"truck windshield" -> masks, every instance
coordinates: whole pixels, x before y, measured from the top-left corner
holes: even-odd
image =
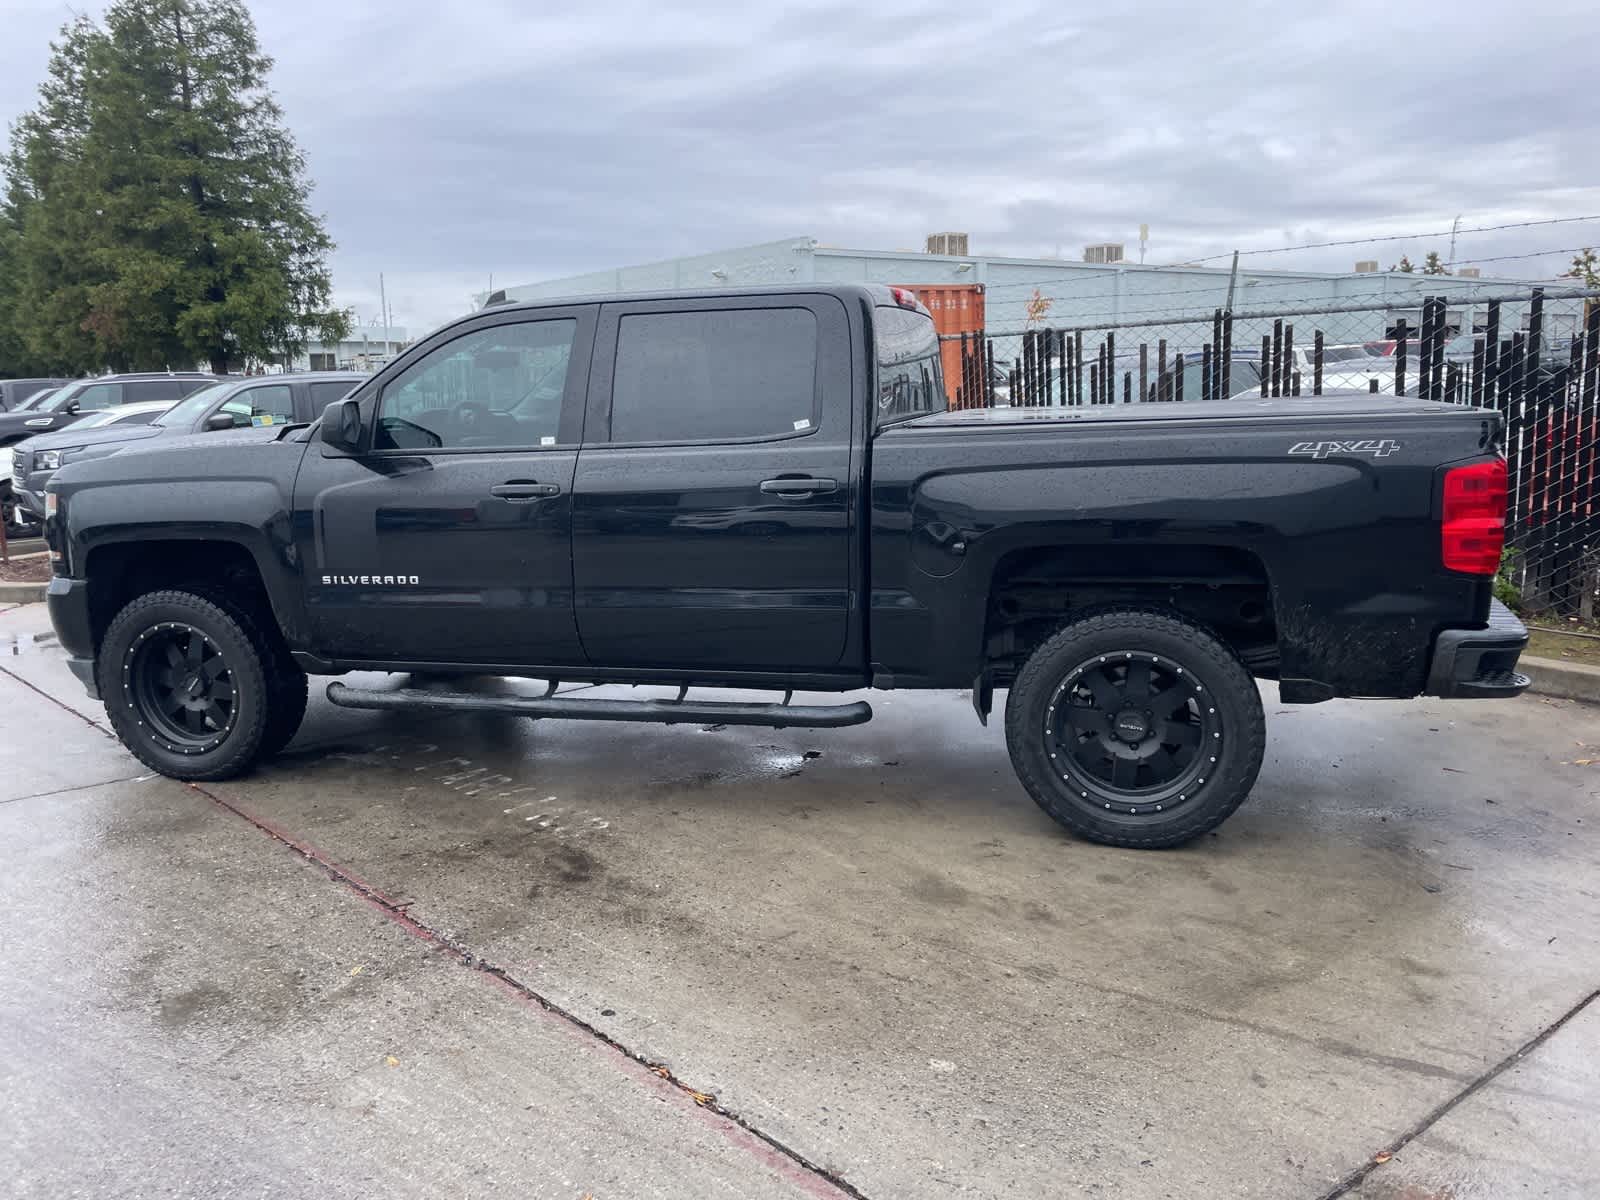
[[[932,319],[924,313],[896,307],[880,306],[874,310],[879,381],[876,423],[880,426],[903,419],[946,409],[947,401],[942,376],[939,341]]]
[[[12,409],[13,412],[22,411],[37,410],[60,391],[65,390],[61,387],[45,389],[23,400]]]
[[[205,387],[191,393],[155,420],[154,424],[170,428],[190,425],[208,410],[211,404],[222,395],[237,386],[237,381],[225,381]]]

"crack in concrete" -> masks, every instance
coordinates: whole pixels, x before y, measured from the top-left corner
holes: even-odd
[[[114,735],[111,731],[28,680],[1,665],[0,672],[81,721],[108,737],[114,739]]]
[[[746,1148],[758,1152],[774,1168],[818,1197],[846,1196],[854,1200],[869,1200],[860,1190],[834,1171],[814,1161],[719,1102],[715,1096],[696,1089],[678,1077],[664,1064],[655,1062],[545,996],[497,964],[485,959],[408,913],[413,901],[392,898],[316,848],[227,798],[192,781],[186,786],[321,868],[358,897],[418,939],[431,944],[463,966],[485,975],[505,990],[560,1020],[574,1031],[597,1041],[692,1101],[697,1110],[714,1115],[760,1143]]]
[[[76,784],[27,795],[0,800],[0,807],[24,801],[49,797],[127,782],[132,782],[151,777],[150,771],[138,775],[121,777],[81,784]]]
[[[1338,1200],[1348,1194],[1383,1164],[1389,1161],[1405,1146],[1426,1132],[1457,1107],[1541,1046],[1588,1006],[1600,998],[1600,988],[1596,988],[1575,1003],[1553,1022],[1460,1090],[1428,1112],[1423,1118],[1378,1152],[1368,1161],[1345,1175],[1330,1189],[1320,1194],[1315,1200]]]

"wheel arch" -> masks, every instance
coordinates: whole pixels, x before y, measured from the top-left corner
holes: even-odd
[[[243,530],[225,534],[215,531],[150,539],[132,535],[99,541],[86,552],[78,573],[89,582],[88,605],[93,645],[97,651],[111,622],[124,606],[141,595],[164,589],[204,586],[225,590],[247,609],[270,618],[275,626],[282,630],[284,613],[268,582],[273,574],[262,566],[265,547]]]
[[[1277,670],[1278,636],[1273,584],[1266,560],[1253,548],[1226,542],[1190,542],[1166,544],[1047,540],[1011,546],[989,563],[986,588],[972,590],[982,611],[972,613],[972,626],[983,630],[978,651],[981,672],[1004,685],[1035,647],[1067,623],[1091,611],[1113,607],[1159,609],[1203,625],[1237,653],[1255,675],[1271,678]]]

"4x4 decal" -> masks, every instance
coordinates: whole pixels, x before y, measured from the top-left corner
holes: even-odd
[[[1393,439],[1302,442],[1290,446],[1288,454],[1298,456],[1308,456],[1320,460],[1336,455],[1368,455],[1378,458],[1386,457],[1400,450],[1403,444]]]

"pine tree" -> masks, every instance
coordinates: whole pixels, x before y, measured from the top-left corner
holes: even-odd
[[[1390,271],[1392,272],[1397,271],[1403,273],[1414,273],[1415,268],[1407,256],[1403,255],[1398,265],[1391,266]]]
[[[0,318],[6,340],[29,373],[82,373],[111,363],[85,325],[88,289],[98,278],[89,244],[99,228],[85,191],[84,149],[89,122],[86,92],[91,54],[103,35],[84,17],[65,26],[52,48],[48,79],[41,85],[39,106],[14,123],[10,151],[4,161],[6,184],[0,207],[8,277],[0,286]]]
[[[119,0],[107,12],[103,31],[81,22],[69,27],[56,50],[40,106],[17,124],[7,173],[22,198],[23,307],[29,348],[64,365],[162,368],[207,363],[215,372],[299,350],[309,334],[337,340],[349,328],[346,314],[330,310],[326,257],[333,245],[309,205],[305,164],[266,85],[272,61],[260,51],[250,15],[240,0]],[[55,81],[81,81],[71,99]]]
[[[1451,274],[1442,261],[1437,251],[1428,251],[1422,269],[1422,273],[1428,275],[1447,275]]]

